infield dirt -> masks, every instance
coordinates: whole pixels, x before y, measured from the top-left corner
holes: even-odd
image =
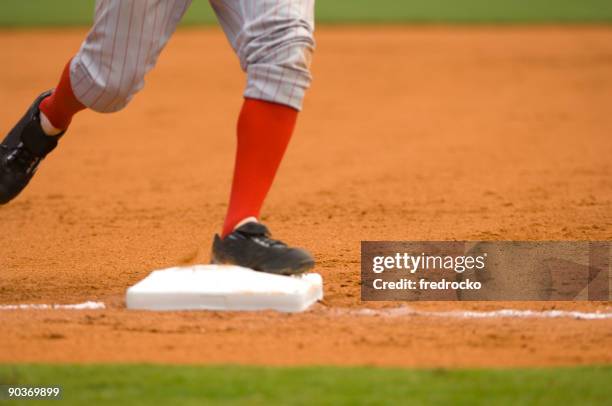
[[[0,362],[48,361],[52,362],[131,361],[191,363],[296,364],[360,364],[432,367],[603,364],[612,363],[612,320],[541,319],[465,319],[416,316],[392,317],[359,315],[354,309],[399,306],[395,303],[361,303],[359,299],[359,241],[370,240],[611,240],[612,228],[612,28],[442,27],[321,27],[314,62],[314,81],[295,135],[262,216],[277,237],[312,250],[325,281],[326,299],[308,313],[293,315],[270,313],[241,314],[208,312],[157,313],[125,311],[123,304],[124,290],[156,268],[208,261],[210,244],[223,219],[231,177],[235,140],[234,129],[244,81],[236,59],[219,29],[181,29],[171,41],[143,90],[126,110],[114,115],[81,112],[59,147],[44,164],[28,189],[17,200],[0,208],[0,304],[106,302],[107,310],[0,310]],[[66,61],[77,50],[85,30],[0,31],[3,61],[0,67],[0,133],[6,133],[38,93],[54,85]],[[429,310],[521,308],[612,312],[611,303],[413,303],[410,307]]]

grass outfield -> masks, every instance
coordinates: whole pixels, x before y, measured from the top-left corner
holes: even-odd
[[[592,22],[607,23],[612,22],[612,1],[608,0],[371,0],[317,0],[317,22],[322,23],[400,23],[404,22],[441,23],[483,23],[570,22]],[[91,24],[94,0],[0,0],[0,26],[44,26],[87,25]],[[216,21],[207,0],[195,0],[184,19],[184,24],[209,24]]]
[[[25,385],[61,385],[64,391],[62,404],[77,405],[88,404],[139,405],[162,404],[185,405],[218,404],[364,404],[454,404],[477,405],[481,404],[594,405],[608,405],[611,397],[612,367],[587,367],[544,369],[488,370],[415,370],[374,368],[308,367],[277,368],[225,366],[101,365],[78,366],[72,365],[0,365],[0,384]],[[9,402],[14,405],[38,403],[26,400]]]

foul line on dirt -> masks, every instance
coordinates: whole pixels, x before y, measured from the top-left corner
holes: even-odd
[[[463,318],[479,319],[498,318],[568,318],[584,320],[599,320],[612,319],[612,313],[589,312],[554,310],[539,311],[529,310],[505,309],[490,311],[427,311],[417,310],[407,306],[386,309],[352,309],[342,308],[330,309],[332,313],[338,315],[392,317],[421,316],[430,317]],[[18,304],[0,305],[0,310],[94,310],[107,309],[103,302],[86,301],[86,302],[75,304]]]
[[[390,309],[360,309],[356,310],[346,309],[335,309],[341,313],[359,316],[374,316],[391,317],[414,316],[444,317],[451,318],[471,318],[475,319],[498,318],[569,318],[585,320],[595,320],[612,319],[612,313],[589,312],[554,310],[541,311],[509,309],[505,309],[490,311],[423,311],[404,306]]]
[[[83,310],[102,309],[106,308],[104,303],[102,302],[87,301],[82,303],[74,304],[20,304],[0,305],[0,310],[29,310],[33,309],[38,310],[50,310],[48,309],[57,310],[62,310],[66,309],[71,310]]]

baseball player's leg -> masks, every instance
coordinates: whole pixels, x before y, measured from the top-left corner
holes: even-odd
[[[122,109],[144,85],[144,79],[147,72],[153,68],[161,52],[190,4],[192,0],[98,0],[96,4],[95,23],[70,65],[70,73],[72,88],[77,99],[88,108],[100,112],[113,112]]]
[[[247,74],[247,84],[244,94],[246,98],[263,100],[292,107],[297,110],[301,110],[305,91],[310,85],[311,77],[309,68],[314,47],[314,0],[209,0],[217,15],[220,23],[238,57],[242,68]]]
[[[113,112],[125,107],[137,91],[143,87],[145,74],[154,66],[159,55],[192,0],[162,1],[164,0],[148,1],[131,0],[125,1],[98,0],[96,4],[94,24],[78,53],[70,61],[52,95],[41,103],[40,109],[43,114],[41,122],[46,132],[65,130],[75,113],[86,107],[101,112]],[[46,118],[56,130],[46,128]]]
[[[238,122],[236,161],[229,205],[221,237],[216,237],[213,246],[213,258],[215,262],[235,263],[264,271],[289,274],[304,271],[314,264],[312,257],[305,251],[270,241],[268,230],[257,222],[262,205],[272,183],[292,134],[305,91],[310,83],[309,65],[314,45],[313,35],[314,25],[314,0],[211,0],[212,5],[227,36],[238,56],[242,67],[247,74],[247,85],[244,93],[245,99]]]
[[[145,74],[154,66],[159,55],[192,0],[97,0],[94,24],[76,56],[67,64],[57,86],[53,92],[45,92],[36,99],[26,114],[5,138],[0,146],[0,204],[10,201],[27,185],[42,159],[54,149],[76,113],[86,107],[101,112],[112,112],[123,108],[143,86]]]

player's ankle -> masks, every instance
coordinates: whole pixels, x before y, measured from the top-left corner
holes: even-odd
[[[55,127],[48,118],[43,112],[40,112],[40,124],[43,131],[46,135],[51,136],[56,136],[61,133],[65,131],[67,129],[60,129]]]
[[[223,239],[228,235],[232,233],[235,230],[245,224],[251,222],[259,222],[259,220],[254,216],[247,216],[249,217],[245,217],[238,221],[230,222],[226,221],[223,228],[221,235],[222,240]]]

